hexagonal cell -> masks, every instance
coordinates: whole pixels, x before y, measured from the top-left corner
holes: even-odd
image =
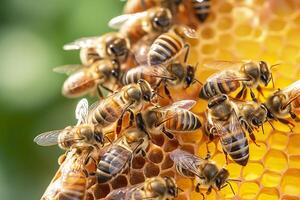
[[[191,144],[185,144],[181,146],[181,149],[190,153],[193,154],[195,153],[194,148],[195,147]]]
[[[212,158],[218,165],[219,166],[224,166],[226,164],[226,160],[225,155],[224,153],[219,153],[215,154]],[[228,157],[228,161],[229,159],[232,163],[233,161],[232,162],[229,156]]]
[[[235,182],[231,181],[230,183],[233,189],[233,191],[231,189],[229,185],[228,185],[220,190],[218,193],[218,195],[223,197],[222,200],[223,198],[230,199],[234,199],[234,197],[237,197],[237,192],[238,194],[239,187],[237,183],[238,182]],[[234,195],[235,192],[236,195]],[[232,192],[234,191],[234,193]]]
[[[178,140],[170,140],[166,142],[164,146],[164,151],[166,152],[170,152],[176,149],[179,145],[179,144]]]
[[[151,138],[152,143],[158,146],[162,146],[164,143],[164,139],[165,141],[164,135],[160,134],[153,134],[152,133]]]
[[[173,161],[170,157],[169,155],[170,154],[166,155],[164,160],[161,166],[162,171],[163,170],[168,169],[172,167],[173,167],[174,162]]]
[[[134,157],[132,163],[132,168],[135,169],[141,169],[144,165],[146,161],[145,160],[142,156],[136,156],[138,157]]]
[[[245,180],[249,181],[250,180],[254,180],[260,177],[262,174],[264,170],[264,166],[262,164],[258,163],[248,163],[243,169],[242,176],[243,176]]]
[[[128,182],[127,177],[123,176],[125,175],[121,175],[117,177],[112,181],[111,180],[111,185],[113,189],[115,189],[127,186]]]
[[[290,156],[289,159],[289,167],[292,168],[296,168],[300,169],[300,155],[298,156]]]
[[[285,194],[292,195],[299,195],[300,193],[300,189],[299,185],[300,181],[300,169],[288,169],[284,174],[282,179],[281,186],[282,190]]]
[[[220,3],[218,11],[221,13],[230,13],[232,10],[233,5],[228,2],[221,2],[221,5]]]
[[[298,134],[293,134],[295,135],[291,135],[290,138],[288,145],[288,150],[289,154],[300,154],[299,148],[300,146],[300,135]]]
[[[261,190],[257,198],[257,200],[279,200],[280,195],[279,194],[278,190],[274,188],[265,188]]]
[[[269,24],[269,29],[272,31],[283,31],[284,28],[287,23],[281,18],[276,18],[272,20]]]
[[[172,177],[176,176],[175,175],[175,174],[174,170],[168,170],[163,172],[159,175],[163,177],[165,176]]]
[[[240,24],[235,27],[235,32],[238,37],[245,37],[251,34],[251,33],[253,29],[250,25],[251,24]]]
[[[176,182],[178,187],[185,191],[191,188],[192,186],[193,188],[193,183],[191,179],[187,178],[182,178],[184,177],[177,179]]]
[[[281,178],[282,177],[281,174],[275,172],[267,171],[262,175],[261,182],[261,184],[266,187],[276,187],[280,184]]]
[[[96,199],[100,199],[103,198],[109,194],[110,190],[110,188],[108,184],[96,184],[94,188],[94,195]]]
[[[239,192],[240,197],[243,199],[251,199],[255,198],[260,189],[258,184],[254,182],[243,182],[240,187]]]
[[[289,139],[287,135],[283,133],[278,133],[276,132],[272,134],[269,139],[269,143],[272,147],[272,148],[280,150],[284,150],[285,149]]]
[[[279,172],[285,169],[286,169],[287,165],[287,158],[285,154],[283,152],[276,150],[271,149],[266,155],[264,161],[265,167],[273,171],[277,171]]]
[[[234,163],[229,163],[226,168],[227,168],[230,174],[230,178],[239,178],[241,175],[242,166],[240,165],[238,165]]]
[[[89,192],[86,194],[86,198],[84,199],[89,200],[94,200],[94,196]]]
[[[184,133],[180,133],[180,137],[184,143],[185,142],[188,143],[193,142],[197,142],[201,141],[202,137],[202,133],[199,131],[195,131],[197,132],[190,132]]]
[[[215,30],[213,28],[209,27],[205,27],[202,31],[201,34],[204,39],[209,39],[213,38],[215,34]]]
[[[132,170],[131,172],[129,181],[131,185],[134,185],[145,181],[144,173],[139,171],[134,171]]]
[[[222,17],[218,22],[218,25],[217,25],[219,29],[224,30],[226,30],[232,27],[233,23],[233,21],[231,17],[227,17],[226,16]]]
[[[249,156],[249,160],[258,161],[260,161],[264,156],[267,151],[267,147],[266,144],[259,142],[256,143],[260,146],[255,145],[254,143],[250,143],[249,146],[249,150],[250,154]]]
[[[206,44],[202,46],[202,53],[206,55],[208,55],[213,54],[216,50],[217,49],[215,45],[213,44]]]
[[[153,148],[153,150],[152,148],[148,154],[148,157],[151,162],[152,160],[152,162],[157,164],[161,162],[162,162],[164,155],[163,157],[163,153],[161,149],[157,148]]]
[[[144,169],[144,173],[147,178],[152,178],[150,177],[158,176],[158,175],[160,172],[160,170],[158,166],[152,163],[147,163]]]
[[[271,10],[273,13],[279,16],[287,16],[293,13],[297,7],[295,4],[295,1],[291,0],[280,1],[274,0],[270,0],[269,3]]]

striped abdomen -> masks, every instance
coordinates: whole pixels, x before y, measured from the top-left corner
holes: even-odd
[[[87,187],[87,180],[84,174],[83,173],[79,173],[71,172],[64,177],[63,176],[62,182],[61,191],[58,199],[71,200],[81,200],[85,199],[85,195]]]
[[[218,76],[211,80],[206,82],[201,89],[199,96],[200,98],[204,99],[208,99],[219,94],[229,94],[237,90],[241,85],[241,83],[240,82],[235,80],[231,80],[232,77],[236,77],[235,74],[228,72],[229,73],[225,73],[224,76]]]
[[[122,172],[122,171],[126,169],[128,162],[132,156],[132,152],[118,145],[114,145],[116,146],[112,146],[112,148],[105,153],[101,159],[97,167],[97,176],[99,183],[104,183],[110,180],[115,176]]]
[[[155,67],[155,68],[145,65],[141,65],[143,66],[140,66],[133,68],[130,69],[123,74],[121,81],[122,85],[126,85],[134,83],[136,83],[141,79],[145,80],[146,81],[152,86],[156,86],[161,78],[156,77],[165,75],[163,70],[160,70],[162,69]]]
[[[172,111],[172,113],[167,113],[167,116],[173,116],[172,118],[165,123],[165,128],[172,131],[194,131],[201,127],[201,123],[198,117],[193,113],[187,110],[181,109],[179,109],[175,111]]]
[[[122,113],[125,108],[125,105],[126,103],[121,94],[117,95],[116,95],[111,98],[109,98],[109,97],[102,102],[93,112],[91,118],[91,122],[94,124],[98,124],[102,126],[103,127],[105,127],[112,124],[113,123],[118,120]]]
[[[244,166],[247,164],[249,157],[249,147],[247,138],[244,131],[240,128],[238,132],[233,133],[229,133],[225,134],[220,137],[220,141],[225,152],[228,153],[231,158],[237,163],[243,166]]]
[[[177,57],[177,56],[183,48],[184,45],[182,39],[176,34],[172,32],[168,32],[161,35],[157,38],[151,46],[148,55],[148,64],[152,66],[160,65],[170,61]]]
[[[211,5],[210,0],[193,0],[192,3],[193,8],[196,16],[201,22],[204,22],[208,16],[210,12],[210,7]]]

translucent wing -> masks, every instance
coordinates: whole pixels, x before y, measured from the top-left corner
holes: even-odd
[[[215,60],[217,61],[213,61],[205,62],[203,65],[204,68],[212,69],[216,70],[233,69],[238,69],[246,62],[242,61],[229,61],[219,60]]]
[[[134,21],[140,18],[145,16],[148,13],[144,12],[138,12],[140,13],[126,14],[120,15],[111,19],[108,23],[108,26],[111,28],[115,29],[119,29],[123,26],[127,24],[131,24]]]
[[[282,91],[286,93],[295,92],[296,91],[300,92],[300,80],[297,81],[291,84],[287,87],[281,90]]]
[[[205,160],[201,158],[187,152],[179,149],[176,149],[170,153],[170,158],[174,161],[175,165],[176,165],[191,172],[197,176],[201,176],[198,166],[202,164]]]
[[[141,65],[147,64],[147,56],[151,46],[153,42],[159,35],[156,33],[150,33],[146,35],[139,40],[135,46],[134,44],[132,51],[134,56],[137,63]]]
[[[129,200],[132,193],[137,190],[142,188],[144,185],[144,183],[139,183],[141,184],[138,184],[131,186],[126,187],[117,189],[112,191],[107,197],[108,200]]]
[[[88,101],[86,98],[82,98],[84,99],[81,99],[78,103],[76,107],[75,114],[76,119],[78,120],[77,125],[84,123],[87,123],[88,112],[89,108]]]
[[[192,100],[182,100],[180,101],[174,102],[174,103],[168,106],[164,106],[164,107],[157,108],[157,110],[164,111],[172,110],[181,109],[190,110],[196,103],[196,101]]]
[[[78,50],[84,48],[92,48],[97,46],[97,41],[98,41],[100,37],[96,37],[96,36],[94,37],[86,37],[75,40],[75,41],[64,45],[63,48],[65,50]]]
[[[225,70],[218,72],[214,74],[207,78],[206,82],[213,82],[220,83],[240,81],[249,81],[250,79],[243,74],[237,71],[233,70],[228,70],[224,71]]]
[[[124,170],[130,159],[132,155],[132,153],[128,151],[121,151],[111,162],[111,164],[109,168],[109,171],[111,175],[115,175]]]
[[[53,71],[57,73],[65,74],[70,75],[79,70],[83,67],[84,67],[83,65],[79,64],[72,64],[70,65],[66,65],[60,66],[53,68]]]
[[[58,144],[58,138],[59,134],[64,130],[52,130],[54,131],[45,132],[40,134],[34,138],[34,142],[41,146],[50,146]]]

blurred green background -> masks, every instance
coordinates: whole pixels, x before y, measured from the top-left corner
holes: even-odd
[[[40,147],[33,143],[34,136],[41,132],[63,128],[68,125],[75,123],[74,114],[75,106],[78,100],[70,100],[61,96],[61,86],[66,76],[53,73],[52,68],[59,65],[79,63],[79,52],[66,52],[62,50],[63,44],[80,37],[98,35],[110,31],[107,25],[109,19],[121,13],[124,3],[117,0],[1,0],[0,13],[0,134],[0,199],[7,200],[21,199],[26,200],[39,199],[45,190],[58,168],[57,159],[62,152],[58,147]]]

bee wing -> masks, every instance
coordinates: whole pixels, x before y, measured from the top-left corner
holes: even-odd
[[[96,36],[94,37],[85,37],[75,40],[75,41],[64,45],[63,48],[65,50],[78,50],[84,48],[91,48],[96,47],[98,39],[100,38]]]
[[[88,112],[89,110],[88,100],[86,98],[82,98],[84,99],[81,99],[78,103],[76,107],[75,114],[76,119],[78,120],[77,125],[84,123],[87,123]]]
[[[126,24],[129,24],[134,21],[140,18],[145,16],[146,14],[146,12],[137,12],[139,13],[127,14],[120,15],[118,16],[113,18],[108,22],[108,26],[111,28],[115,29],[119,29]]]
[[[53,68],[53,71],[57,73],[65,74],[70,75],[79,70],[84,66],[80,64],[69,64],[71,65],[66,65],[60,66]]]
[[[112,200],[129,200],[129,199],[131,195],[134,191],[142,188],[144,184],[145,183],[142,183],[138,184],[131,186],[126,187],[117,189],[112,191],[107,197],[107,199]]]
[[[198,166],[202,164],[205,160],[199,157],[182,150],[178,149],[176,149],[170,153],[170,157],[174,162],[176,165],[189,171],[199,177],[201,176],[199,171]]]
[[[52,130],[54,131],[50,131],[42,133],[38,135],[34,138],[34,142],[41,146],[50,146],[58,144],[58,138],[59,134],[64,130]]]
[[[119,158],[121,158],[122,159],[117,159],[117,158],[113,159],[109,168],[109,173],[112,175],[118,174],[120,172],[124,169],[125,169],[127,164],[128,164],[128,162],[132,156],[132,153],[128,151],[123,151],[116,156]]]
[[[164,106],[156,109],[162,111],[166,111],[180,109],[190,110],[196,103],[196,101],[192,100],[183,100],[175,102],[174,103],[168,106]]]
[[[211,82],[222,83],[227,82],[244,81],[249,81],[250,79],[243,74],[237,71],[233,70],[228,70],[224,71],[218,72],[214,74],[207,78],[206,82]]]
[[[238,68],[246,62],[240,61],[231,61],[219,60],[215,60],[217,61],[213,61],[205,62],[203,65],[204,68],[212,69],[216,70],[233,69],[240,69]]]
[[[291,84],[287,87],[281,90],[284,92],[288,93],[296,91],[300,92],[300,80],[297,81]]]

